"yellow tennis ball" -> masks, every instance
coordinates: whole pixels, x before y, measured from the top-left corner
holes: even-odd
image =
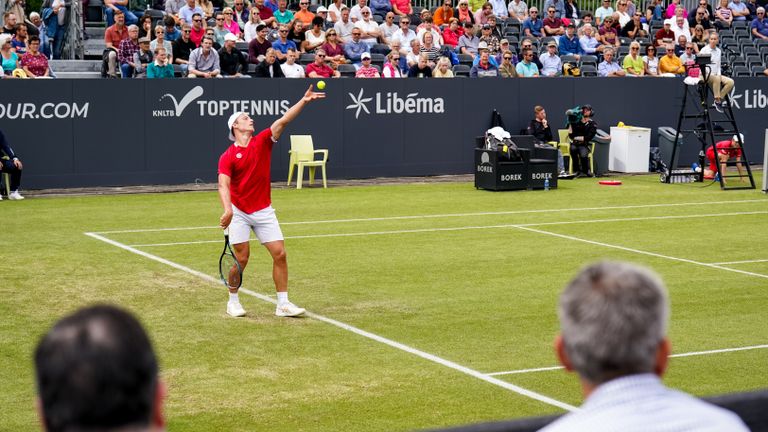
[[[317,83],[317,88],[320,90],[324,90],[326,86],[326,83],[322,80]]]

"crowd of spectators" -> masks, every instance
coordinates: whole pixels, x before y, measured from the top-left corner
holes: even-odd
[[[544,0],[541,14],[536,6],[528,7],[524,0],[459,1],[445,0],[431,10],[414,7],[409,0],[353,0],[354,6],[337,0],[326,6],[310,5],[310,0],[300,0],[289,5],[287,0],[158,0],[153,7],[164,7],[164,12],[148,11],[139,16],[127,8],[128,0],[107,0],[104,10],[108,26],[105,32],[104,77],[171,77],[171,73],[157,71],[174,69],[174,76],[215,78],[228,77],[334,77],[338,76],[377,77],[529,77],[569,75],[624,76],[683,76],[713,32],[723,35],[729,59],[748,70],[748,74],[768,74],[768,24],[764,8],[753,0],[720,0],[718,5],[699,0],[697,8],[689,11],[676,0],[666,5],[660,0],[650,0],[645,8],[631,0],[605,0],[593,11],[580,9],[576,0]],[[13,70],[22,69],[28,77],[44,75],[25,70],[20,58],[34,38],[26,32],[31,23],[17,23],[13,12],[6,12],[2,31],[13,37],[2,45],[4,74],[13,76]],[[321,54],[326,68],[310,67]],[[363,53],[372,62],[364,67]],[[288,64],[289,52],[296,57]]]

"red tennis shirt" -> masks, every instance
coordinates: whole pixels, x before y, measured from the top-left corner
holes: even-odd
[[[273,145],[271,128],[267,128],[251,138],[247,147],[243,148],[232,144],[220,157],[218,167],[218,173],[231,177],[230,191],[231,201],[238,209],[249,214],[263,209],[271,205],[271,191],[270,180],[271,154]]]

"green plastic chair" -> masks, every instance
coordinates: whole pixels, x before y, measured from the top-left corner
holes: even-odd
[[[314,182],[315,172],[316,167],[321,167],[323,182],[323,187],[327,189],[326,164],[328,157],[328,149],[314,149],[313,141],[311,135],[290,135],[291,144],[288,179],[287,185],[290,186],[295,166],[297,169],[297,189],[302,189],[304,167],[309,168],[309,183],[311,186]],[[322,154],[322,159],[318,160],[314,159],[316,154]]]

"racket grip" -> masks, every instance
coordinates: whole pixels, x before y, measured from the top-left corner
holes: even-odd
[[[228,237],[229,233],[229,229],[228,225],[225,229],[224,227],[224,235],[227,235]]]

